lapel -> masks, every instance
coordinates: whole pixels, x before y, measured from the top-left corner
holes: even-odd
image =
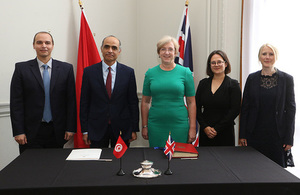
[[[253,79],[253,90],[254,91],[250,92],[256,94],[254,95],[255,99],[255,103],[258,109],[259,105],[260,89],[260,79],[261,71],[257,71],[254,76]]]
[[[104,93],[107,99],[109,99],[108,93],[107,92],[105,83],[103,77],[103,67],[102,60],[96,67],[96,77],[100,86],[103,89],[101,90],[105,92]]]
[[[117,74],[121,71],[122,72],[121,68],[122,68],[120,64],[117,62],[116,70],[116,74],[115,79],[114,88],[111,95],[111,98],[113,98],[113,95],[117,92],[119,91],[119,84],[121,81],[121,74]]]
[[[51,73],[50,88],[50,95],[53,90],[56,82],[59,77],[60,71],[60,66],[59,66],[57,61],[53,59],[52,60],[52,69]]]
[[[283,90],[285,90],[285,84],[286,86],[285,82],[286,84],[285,78],[282,72],[277,69],[278,77],[278,82],[277,80],[278,85],[276,99],[276,107],[275,107],[277,111],[278,105],[279,107],[282,103],[282,101],[280,105],[279,99],[280,100],[283,94],[285,94]]]
[[[38,64],[36,57],[35,59],[30,62],[30,68],[34,76],[42,88],[43,90],[44,88],[43,80],[42,78],[40,70]]]

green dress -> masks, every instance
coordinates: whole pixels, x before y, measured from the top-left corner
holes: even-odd
[[[188,111],[185,105],[184,96],[188,97],[195,96],[194,80],[193,79],[192,72],[187,68],[177,64],[172,71],[165,71],[161,69],[159,65],[156,66],[148,70],[145,75],[143,90],[143,96],[152,96],[151,108],[150,106],[148,121],[148,129],[149,143],[150,147],[164,147],[168,138],[169,132],[171,132],[171,136],[174,141],[177,142],[187,143],[188,139],[189,124],[188,115]]]

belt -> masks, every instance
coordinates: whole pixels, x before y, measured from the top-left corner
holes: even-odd
[[[53,121],[49,121],[49,122],[42,121],[41,124],[48,125],[54,124],[53,123]]]

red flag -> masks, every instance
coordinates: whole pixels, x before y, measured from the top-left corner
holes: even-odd
[[[84,68],[97,63],[101,61],[101,60],[96,44],[88,23],[83,9],[82,8],[81,15],[81,22],[79,40],[78,54],[77,65],[76,86],[77,109],[77,132],[74,137],[74,148],[85,148],[89,147],[83,142],[82,137],[80,122],[79,116],[80,110],[80,100],[82,81],[83,72]]]
[[[127,149],[128,148],[127,146],[121,137],[120,135],[115,146],[113,153],[116,158],[121,158]]]

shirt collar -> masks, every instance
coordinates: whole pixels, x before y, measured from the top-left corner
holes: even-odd
[[[112,72],[113,71],[116,71],[117,63],[116,61],[112,66],[108,66],[104,61],[102,61],[103,67],[103,71],[105,71],[109,68],[107,67],[111,67]]]
[[[50,58],[50,59],[46,64],[50,67],[48,68],[52,68],[52,58]],[[40,68],[41,66],[45,64],[37,58],[37,61]]]

